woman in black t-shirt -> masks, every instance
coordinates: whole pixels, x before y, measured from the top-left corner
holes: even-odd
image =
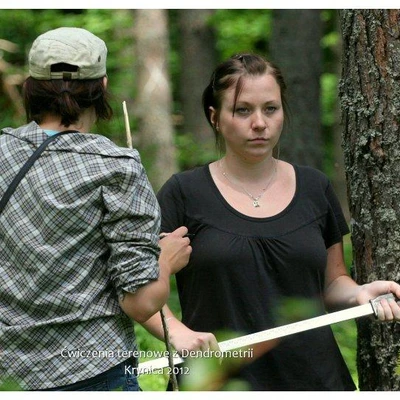
[[[290,164],[274,157],[274,151],[279,141],[286,113],[284,80],[276,67],[257,55],[241,54],[229,59],[217,67],[203,95],[204,110],[224,154],[222,158],[207,165],[172,176],[159,192],[158,197],[162,210],[162,231],[169,232],[184,224],[193,235],[191,256],[188,266],[176,275],[183,320],[179,321],[166,309],[172,345],[179,351],[218,349],[216,336],[227,331],[244,334],[260,331],[293,322],[284,317],[284,304],[308,304],[309,315],[297,315],[301,319],[324,314],[328,310],[336,310],[366,303],[379,295],[391,292],[400,298],[400,286],[394,282],[380,281],[358,286],[348,275],[343,257],[342,237],[349,231],[338,201],[326,176],[315,169]],[[249,390],[355,390],[355,387],[329,326],[293,335],[272,343],[254,346],[251,360],[245,361],[234,377],[244,380]],[[379,320],[400,320],[400,306],[396,303],[382,300],[379,309]],[[158,337],[163,337],[158,315],[146,323],[146,327]]]

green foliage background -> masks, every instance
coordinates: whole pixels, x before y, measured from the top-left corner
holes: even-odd
[[[2,52],[1,57],[11,65],[3,77],[15,74],[27,74],[26,61],[31,43],[38,35],[50,29],[62,26],[84,27],[102,38],[107,44],[109,52],[107,64],[110,90],[113,95],[112,104],[115,114],[114,120],[110,123],[97,125],[97,132],[106,136],[118,144],[125,145],[125,128],[122,109],[122,101],[134,103],[135,95],[135,56],[133,44],[133,28],[135,21],[133,10],[109,10],[105,9],[69,10],[52,9],[48,10],[7,9],[0,11],[0,39],[6,39],[18,45],[18,51],[14,53]],[[233,10],[222,9],[216,11],[209,21],[216,34],[215,46],[220,60],[241,51],[254,51],[268,56],[268,45],[271,28],[272,10],[266,9]],[[336,90],[338,79],[333,63],[335,56],[335,48],[338,44],[339,34],[336,29],[336,10],[322,10],[321,15],[324,25],[325,34],[321,43],[324,56],[324,70],[321,80],[321,90],[322,122],[324,130],[325,160],[325,172],[329,175],[332,170],[332,127],[335,122],[335,106],[337,102],[337,94]],[[168,10],[170,37],[170,50],[169,61],[172,91],[177,94],[180,68],[179,49],[179,32],[177,28],[177,10]],[[176,135],[176,144],[178,149],[179,165],[187,165],[187,158],[191,158],[191,164],[199,164],[213,156],[212,151],[206,155],[196,147],[192,137],[188,135]],[[25,122],[24,118],[16,115],[15,111],[5,96],[0,91],[0,105],[2,109],[2,127],[19,125]],[[139,130],[134,114],[129,116],[132,132]],[[174,100],[173,110],[181,109],[180,105]],[[146,154],[142,154],[142,158],[146,159]]]
[[[36,10],[0,10],[0,38],[8,40],[18,45],[18,51],[14,53],[2,52],[1,57],[10,64],[10,68],[3,74],[3,78],[17,74],[26,74],[26,56],[32,42],[40,33],[61,26],[84,27],[105,40],[109,49],[108,64],[109,86],[114,96],[112,102],[115,113],[115,117],[111,124],[97,126],[97,132],[105,135],[118,144],[125,145],[125,130],[121,104],[123,100],[134,102],[135,97],[134,52],[132,44],[132,28],[134,24],[134,13],[129,10],[90,9],[86,10]],[[268,55],[268,44],[271,27],[272,10],[228,10],[217,10],[209,22],[216,32],[216,46],[221,60],[240,51],[254,51]],[[325,28],[325,35],[321,43],[324,53],[325,66],[321,82],[322,91],[321,106],[322,104],[326,159],[325,172],[329,175],[332,170],[332,127],[335,122],[335,105],[337,101],[336,87],[339,79],[332,63],[334,48],[338,45],[339,35],[335,27],[336,14],[335,10],[323,10],[322,15]],[[357,380],[355,361],[356,341],[356,333],[354,321],[334,325],[334,331],[344,356],[353,376]],[[169,10],[171,51],[169,60],[173,92],[177,91],[179,72],[179,54],[178,50],[179,36],[177,28],[176,10]],[[191,136],[177,135],[176,142],[179,152],[180,165],[186,165],[189,159],[204,157],[204,151],[199,151]],[[0,92],[0,106],[2,110],[1,126],[17,126],[25,122],[23,117],[17,116],[15,110],[4,95]],[[140,350],[164,350],[164,344],[151,336],[138,324],[136,332]],[[167,379],[166,375],[142,375],[139,380],[143,390],[161,391],[165,390]],[[180,313],[174,282],[170,305],[173,310]],[[347,262],[350,269],[351,259],[351,244],[347,239],[345,249]],[[10,382],[1,390],[13,390],[17,388],[14,382]],[[131,125],[132,131],[139,129],[135,120],[131,115]],[[179,109],[179,104],[175,104],[173,109]],[[204,162],[203,158],[195,161]]]

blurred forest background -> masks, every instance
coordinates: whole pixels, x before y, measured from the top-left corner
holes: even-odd
[[[0,10],[0,84],[1,127],[22,125],[25,121],[21,97],[21,87],[27,73],[26,59],[32,41],[41,33],[60,26],[72,26],[85,28],[102,38],[108,46],[108,77],[115,117],[111,123],[97,125],[96,132],[105,135],[121,146],[128,146],[122,104],[123,100],[127,103],[133,144],[139,151],[155,190],[159,188],[172,173],[211,161],[217,157],[212,131],[207,125],[201,106],[201,95],[217,63],[238,52],[256,52],[265,56],[280,66],[287,81],[291,117],[283,136],[280,148],[280,159],[313,166],[322,170],[331,178],[347,217],[348,211],[342,154],[337,91],[341,66],[341,45],[337,10],[270,10],[266,9],[168,10],[110,10],[100,9],[78,10],[41,10]],[[342,351],[356,381],[356,333],[354,321],[334,326]],[[143,390],[165,390],[166,376],[155,375],[140,377]],[[141,350],[164,349],[163,345],[138,326],[137,333]],[[346,238],[346,258],[349,269],[351,264],[350,239]],[[171,300],[171,307],[179,313],[175,288]]]

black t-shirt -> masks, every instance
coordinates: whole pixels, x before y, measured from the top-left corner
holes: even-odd
[[[192,241],[193,250],[189,264],[176,275],[178,291],[182,310],[182,322],[193,330],[213,332],[218,337],[219,333],[229,331],[245,334],[267,329],[294,321],[290,318],[304,319],[325,313],[322,296],[327,258],[327,248],[341,240],[349,231],[338,201],[326,176],[317,170],[308,167],[294,166],[296,175],[296,192],[290,204],[279,214],[266,218],[256,218],[243,215],[227,203],[214,183],[207,165],[177,174],[170,178],[159,192],[158,197],[162,211],[162,231],[169,232],[184,224],[195,235]],[[251,384],[251,390],[355,390],[354,384],[329,327],[324,327],[285,337],[278,346],[242,370],[239,376]],[[296,312],[292,307],[305,304],[307,312],[312,311],[312,315],[287,316]],[[286,305],[291,304],[289,314]]]

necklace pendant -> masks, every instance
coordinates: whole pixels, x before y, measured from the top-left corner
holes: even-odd
[[[255,208],[260,207],[259,201],[257,200],[253,200],[253,205]]]

